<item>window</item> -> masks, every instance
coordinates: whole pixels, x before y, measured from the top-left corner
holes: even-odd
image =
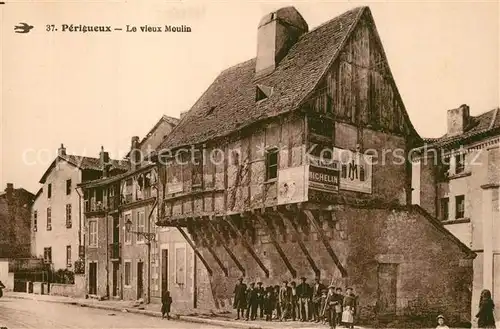
[[[51,221],[51,208],[49,208],[51,207],[47,208],[47,212],[46,229],[47,231],[51,231],[52,230]]]
[[[66,182],[66,195],[70,195],[71,193],[71,186],[72,184],[71,179],[68,179]]]
[[[67,204],[66,207],[66,228],[71,228],[72,226],[72,217],[71,219],[72,206],[71,204]]]
[[[193,154],[192,175],[192,186],[195,187],[202,187],[203,177],[203,150],[201,149],[196,149],[194,153]]]
[[[47,196],[50,200],[52,192],[51,186],[52,188],[51,184],[48,184],[47,189]]]
[[[465,199],[464,195],[460,195],[455,197],[456,212],[455,217],[457,219],[464,218],[465,216],[464,212],[465,208]]]
[[[52,248],[50,247],[45,247],[44,250],[44,261],[47,263],[51,263],[52,261]]]
[[[71,267],[72,266],[71,251],[71,245],[67,245],[69,246],[66,246],[66,263],[67,267]]]
[[[176,280],[176,284],[180,285],[184,285],[185,283],[186,269],[186,248],[184,247],[176,247],[175,250],[175,268]]]
[[[97,247],[97,236],[98,231],[97,230],[97,221],[95,220],[91,220],[93,221],[89,221],[89,246]]]
[[[125,184],[125,203],[129,203],[133,201],[133,181],[132,179],[128,179]]]
[[[37,230],[37,211],[35,210],[33,214],[33,231],[36,232]]]
[[[447,181],[449,176],[450,168],[449,162],[445,162],[450,160],[446,159],[448,160],[443,159],[443,163],[439,166],[439,170],[438,177],[440,181]]]
[[[464,172],[465,168],[465,156],[464,154],[460,154],[455,157],[455,174],[460,174]]]
[[[441,220],[445,221],[449,219],[449,198],[441,198],[440,203],[440,216]]]
[[[125,243],[131,244],[131,233],[125,230],[125,235],[124,239]],[[131,221],[131,214],[129,213],[124,215],[124,223],[127,223],[130,219]]]
[[[137,232],[144,232],[145,230],[145,213],[141,211],[137,213]],[[140,235],[137,235],[137,241],[139,242],[143,242],[144,240],[144,236]]]
[[[131,286],[131,262],[129,261],[127,261],[124,263],[125,267],[125,271],[124,269],[125,274],[124,283],[125,286]]]
[[[266,153],[266,180],[270,180],[275,179],[277,178],[278,166],[278,150],[274,148],[269,150]]]

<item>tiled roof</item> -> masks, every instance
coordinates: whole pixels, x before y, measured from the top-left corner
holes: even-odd
[[[437,147],[444,147],[471,139],[480,138],[483,136],[495,131],[500,130],[500,110],[497,108],[481,114],[477,116],[471,116],[468,124],[463,134],[452,136],[446,134],[438,138],[428,138],[424,139],[424,142],[428,143],[432,146]]]
[[[56,162],[57,158],[61,158],[74,166],[83,170],[93,170],[98,171],[102,170],[100,163],[100,159],[98,158],[89,157],[73,155],[59,155],[51,164],[45,172],[40,180],[40,183],[44,183],[48,175],[54,167]],[[108,170],[116,170],[127,171],[130,167],[130,163],[126,160],[118,160],[110,159],[111,166]]]
[[[61,157],[69,162],[82,169],[87,170],[102,170],[100,163],[100,159],[98,158],[80,156],[72,155],[68,155]],[[129,162],[126,160],[117,160],[111,159],[110,162],[111,166],[110,170],[116,169],[121,170],[129,170]]]
[[[169,136],[163,141],[158,150],[174,148],[204,142],[211,139],[228,135],[258,121],[297,109],[306,98],[313,90],[338,54],[350,33],[364,12],[369,11],[368,7],[357,7],[323,24],[302,36],[283,59],[272,73],[256,80],[255,75],[255,58],[234,66],[222,72],[186,114]],[[255,98],[257,85],[272,87],[273,92],[267,99],[256,103]]]

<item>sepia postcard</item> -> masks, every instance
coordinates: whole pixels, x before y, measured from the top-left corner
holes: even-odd
[[[29,328],[222,328],[253,329],[500,328],[500,1],[330,1],[98,0],[4,0],[0,2],[0,329]]]

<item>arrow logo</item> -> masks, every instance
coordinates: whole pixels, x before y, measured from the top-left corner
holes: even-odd
[[[27,33],[32,29],[35,27],[25,23],[19,23],[19,25],[15,26],[14,29],[16,33]]]

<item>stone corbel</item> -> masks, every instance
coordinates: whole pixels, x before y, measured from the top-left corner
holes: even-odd
[[[324,233],[322,228],[310,210],[303,210],[304,213],[315,228],[317,232],[319,237],[323,243],[325,247],[331,258],[341,273],[342,277],[347,277],[347,272],[346,270],[333,250],[325,234]]]
[[[181,234],[187,242],[191,247],[195,253],[199,258],[205,267],[210,277],[214,274],[211,268],[206,260],[196,246],[192,240],[181,227],[178,226],[176,227]]]
[[[205,243],[206,247],[213,257],[218,264],[221,269],[224,273],[227,278],[229,275],[228,269],[226,267],[220,259],[215,251],[211,246],[211,245],[207,240],[203,232],[203,230],[201,230],[201,232],[199,235],[200,239],[202,239]]]
[[[296,272],[296,271],[291,264],[278,242],[274,231],[270,228],[263,217],[259,214],[255,212],[253,215],[259,222],[269,235],[271,242],[284,262],[287,268],[292,276],[292,278],[296,278],[297,273]]]
[[[230,218],[231,217],[224,217],[225,220],[231,228],[238,236],[243,245],[254,259],[265,274],[265,278],[269,278],[269,271],[265,266],[257,255],[256,253],[239,230],[234,224]]]
[[[223,247],[241,272],[243,277],[246,275],[245,269],[236,257],[229,246],[226,244],[225,240],[214,226],[212,222],[209,220],[208,222],[207,220],[208,226],[212,231],[215,237]]]
[[[320,271],[319,269],[312,258],[305,245],[303,241],[298,228],[295,222],[290,218],[281,212],[278,212],[279,215],[284,222],[288,222],[292,226],[295,237],[300,248],[306,257],[317,278],[321,277],[320,276]]]

